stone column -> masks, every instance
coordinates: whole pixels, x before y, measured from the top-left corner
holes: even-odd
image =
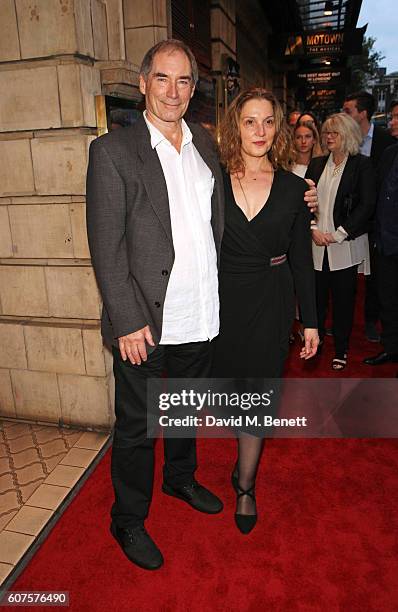
[[[99,61],[124,60],[124,29],[120,0],[3,0],[0,4],[0,246],[0,414],[11,417],[109,430],[112,423],[112,392],[111,359],[102,346],[99,329],[101,302],[90,261],[85,229],[85,180],[89,144],[96,136],[95,95],[102,94]]]
[[[123,0],[124,21],[126,48],[126,58],[134,65],[139,67],[144,56],[147,50],[155,44],[168,37],[168,19],[167,0],[154,0],[150,1],[134,0]]]

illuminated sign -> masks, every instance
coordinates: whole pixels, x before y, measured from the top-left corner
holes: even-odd
[[[313,55],[336,54],[342,54],[344,47],[345,31],[339,31],[337,32],[314,32],[289,36],[285,50],[285,55]]]
[[[319,86],[341,84],[342,81],[347,82],[349,78],[349,70],[337,68],[338,69],[330,69],[306,71],[302,71],[295,75],[295,80],[298,85]]]
[[[345,31],[340,32],[312,33],[306,35],[306,50],[307,54],[341,53],[343,50]]]
[[[314,98],[321,98],[323,99],[328,98],[332,98],[336,97],[337,93],[337,89],[320,89],[318,90],[313,90],[308,92],[307,97],[308,100]]]
[[[350,55],[361,54],[362,50],[363,36],[367,26],[351,30],[329,31],[312,31],[289,35],[285,43],[284,56],[299,55],[317,56],[324,55],[331,55],[348,54]]]

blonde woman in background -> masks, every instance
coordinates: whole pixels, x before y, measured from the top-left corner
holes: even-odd
[[[303,179],[306,174],[308,166],[312,158],[323,155],[320,143],[320,137],[314,120],[306,122],[300,120],[299,118],[293,131],[293,142],[296,155],[295,162],[292,167],[292,172]],[[297,332],[301,341],[304,341],[304,331],[299,310],[298,304],[296,304],[296,321],[300,321]],[[296,324],[294,324],[293,329],[289,337],[289,343],[293,344],[295,340],[294,328]],[[300,116],[311,118],[310,115],[305,114]]]
[[[302,122],[298,121],[295,127],[293,135],[294,146],[297,156],[292,169],[293,173],[302,178],[305,176],[309,163],[313,157],[321,156],[322,152],[318,130],[313,122]]]
[[[313,255],[316,278],[317,310],[319,332],[321,343],[325,334],[325,321],[330,291],[332,297],[333,317],[332,327],[335,346],[335,356],[332,362],[332,370],[343,370],[347,364],[347,353],[353,322],[358,269],[369,275],[369,249],[367,232],[370,219],[374,211],[376,200],[376,188],[374,171],[369,159],[358,152],[363,138],[358,124],[350,117],[344,113],[338,113],[330,116],[322,126],[322,134],[330,155],[312,159],[305,176],[317,182],[319,205],[316,225],[312,225]]]

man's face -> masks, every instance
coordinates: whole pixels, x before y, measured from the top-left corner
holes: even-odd
[[[363,120],[367,118],[366,112],[365,110],[360,112],[358,110],[356,100],[349,100],[344,102],[343,107],[343,111],[350,116],[359,124],[361,124]]]
[[[391,118],[389,124],[389,126],[390,132],[393,137],[398,138],[398,105],[395,105],[391,110]]]
[[[194,86],[189,59],[184,52],[178,49],[166,49],[155,54],[151,71],[146,80],[140,74],[140,90],[146,99],[147,118],[155,124],[161,125],[180,121],[186,111],[194,91]]]

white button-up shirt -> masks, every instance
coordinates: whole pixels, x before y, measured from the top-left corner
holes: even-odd
[[[175,260],[170,274],[163,311],[162,335],[159,344],[178,344],[210,340],[219,333],[219,305],[216,249],[211,224],[211,200],[214,184],[212,173],[193,144],[191,131],[186,123],[182,121],[183,136],[180,153],[154,125],[148,121],[144,111],[144,117],[150,133],[152,148],[156,149],[162,168],[167,186]]]

